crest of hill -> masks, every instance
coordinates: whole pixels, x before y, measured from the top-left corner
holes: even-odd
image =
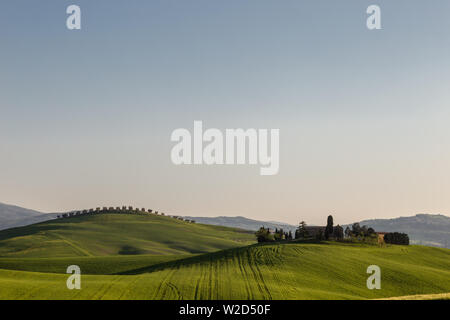
[[[53,220],[27,226],[0,231],[0,257],[29,258],[92,256],[154,254],[159,255],[204,253],[251,244],[255,242],[255,237],[253,233],[247,231],[230,228],[190,223],[165,216],[160,216],[152,214],[108,214],[104,213]]]

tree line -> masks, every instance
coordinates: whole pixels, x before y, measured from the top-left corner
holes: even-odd
[[[282,229],[276,229],[272,231],[268,228],[262,227],[255,233],[258,242],[266,242],[287,241],[304,239],[327,240],[331,240],[344,241],[342,240],[374,243],[378,243],[379,239],[379,236],[374,229],[366,226],[362,226],[358,223],[354,223],[351,228],[347,226],[345,231],[341,225],[334,226],[333,218],[330,214],[327,219],[327,223],[325,227],[308,227],[305,221],[301,221],[293,236],[291,231],[286,232]],[[409,245],[409,238],[407,234],[395,232],[384,234],[384,242],[391,244]]]
[[[409,236],[406,234],[404,233],[394,232],[392,233],[388,233],[384,235],[384,240],[386,243],[393,244],[405,245],[409,245]]]
[[[285,232],[282,228],[278,229],[276,228],[274,232],[270,232],[270,228],[265,228],[263,225],[256,233],[257,241],[260,242],[268,242],[283,241],[287,241],[292,240],[294,239],[291,231],[287,232]]]

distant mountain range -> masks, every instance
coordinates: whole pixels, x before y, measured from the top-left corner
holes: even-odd
[[[359,222],[361,226],[365,225],[371,227],[380,232],[392,232],[394,231],[406,233],[409,235],[412,244],[417,244],[431,246],[450,248],[450,217],[438,214],[416,214],[418,215],[407,217],[402,217],[391,219],[378,219],[366,220]]]
[[[272,221],[263,221],[255,220],[247,218],[241,216],[231,217],[222,216],[218,217],[191,217],[185,216],[186,219],[194,220],[198,223],[213,225],[217,225],[229,227],[233,227],[243,229],[256,231],[263,226],[267,228],[275,229],[276,228],[280,229],[281,228],[285,231],[290,231],[295,232],[296,226],[285,223]]]
[[[26,209],[16,206],[4,204],[0,203],[0,230],[8,229],[10,228],[28,225],[52,219],[53,219],[57,216],[55,214],[51,214],[39,212],[34,210]]]
[[[409,235],[412,244],[419,244],[423,245],[450,248],[450,217],[442,215],[418,214],[419,215],[408,217],[402,217],[391,219],[376,219],[360,221],[361,226],[365,225],[373,228],[377,231],[384,232],[394,232],[394,231],[406,233]],[[262,226],[268,227],[273,229],[277,228],[281,228],[286,231],[290,231],[294,232],[297,227],[286,223],[278,222],[271,222],[254,220],[239,216],[237,217],[220,217],[185,217],[194,220],[199,223],[240,228],[250,230],[257,230]]]

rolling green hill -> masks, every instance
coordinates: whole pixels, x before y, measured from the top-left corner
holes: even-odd
[[[357,243],[337,243],[333,242],[313,243],[254,244],[254,235],[242,230],[188,223],[167,217],[151,215],[101,214],[50,221],[26,227],[11,229],[0,232],[0,299],[370,299],[411,296],[447,297],[450,290],[450,250],[446,249],[418,246],[379,246]],[[79,265],[82,273],[82,290],[67,290],[66,283],[68,276],[65,272],[68,265]],[[381,268],[381,290],[370,290],[366,288],[367,267],[374,264]]]
[[[82,275],[82,290],[67,290],[66,285],[67,275],[63,274],[63,268],[56,273],[45,273],[4,270],[0,270],[0,299],[368,299],[401,296],[446,293],[450,292],[450,250],[418,246],[393,246],[381,247],[357,244],[338,244],[334,243],[314,244],[290,244],[255,245],[158,263],[151,263],[147,266],[131,263],[128,270],[112,275]],[[366,285],[366,267],[373,264],[380,266],[382,274],[381,290],[367,290]],[[105,256],[97,259],[110,259]],[[67,263],[75,262],[68,258]]]
[[[78,256],[74,257],[52,258],[0,258],[0,269],[11,270],[16,270],[36,272],[47,273],[65,273],[68,265],[78,265],[84,274],[103,275],[107,275],[125,272],[141,268],[145,268],[167,262],[197,256],[194,254],[183,254],[169,255],[165,254],[163,255],[121,255],[107,256],[85,257]]]
[[[255,243],[255,237],[251,232],[223,227],[188,223],[183,221],[164,216],[141,214],[98,214],[53,220],[28,226],[0,231],[0,257],[31,258],[86,257],[117,255],[135,255],[140,254],[163,255],[204,253]]]

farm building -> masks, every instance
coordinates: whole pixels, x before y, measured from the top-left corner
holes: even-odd
[[[306,232],[307,230],[309,236],[315,236],[319,234],[324,234],[325,232],[326,226],[306,226]]]
[[[376,233],[378,237],[378,243],[384,243],[384,236],[389,232],[376,232]]]

